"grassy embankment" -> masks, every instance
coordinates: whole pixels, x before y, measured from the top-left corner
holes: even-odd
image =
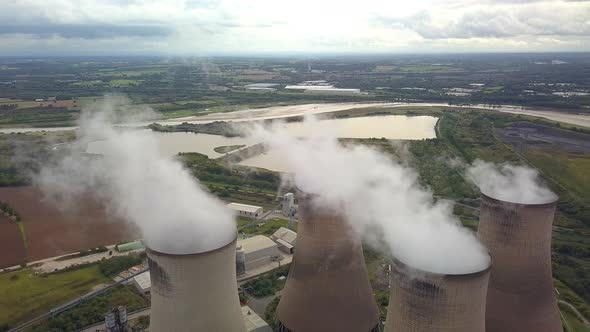
[[[0,323],[10,326],[16,323],[39,315],[72,299],[87,293],[100,284],[107,284],[112,281],[104,276],[97,265],[94,265],[67,272],[44,275],[37,275],[29,268],[0,275]]]
[[[30,268],[23,269],[18,271],[0,274],[0,327],[12,326],[42,314],[73,299],[89,292],[98,285],[112,283],[112,277],[121,271],[142,262],[141,256],[135,255],[113,257],[107,260],[78,267],[71,267],[59,272],[44,274],[37,274]],[[70,315],[71,309],[53,319],[49,319],[49,323],[55,325],[52,321],[59,320],[62,315]],[[121,298],[116,292],[105,297],[108,300]],[[98,314],[102,320],[103,312],[97,312],[93,317]],[[117,303],[123,305],[127,303],[124,299]],[[89,324],[96,322],[96,318],[94,318]]]

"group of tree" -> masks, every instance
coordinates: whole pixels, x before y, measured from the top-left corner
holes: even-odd
[[[16,222],[20,222],[21,218],[18,212],[6,202],[2,201],[0,201],[0,210],[3,214],[16,221]]]

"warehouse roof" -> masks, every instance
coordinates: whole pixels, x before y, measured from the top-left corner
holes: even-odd
[[[143,249],[145,248],[143,244],[140,240],[135,241],[121,244],[118,244],[116,247],[117,251],[121,252],[125,252],[134,250]]]
[[[261,209],[262,209],[262,207],[238,203],[230,203],[226,205],[231,209],[235,211],[242,211],[254,213]]]
[[[246,253],[252,252],[263,249],[274,247],[276,247],[276,243],[269,238],[265,236],[261,235],[257,235],[246,239],[239,240],[237,246],[242,248]]]
[[[273,238],[279,243],[279,239],[292,245],[294,245],[297,237],[297,233],[287,228],[283,227],[281,227],[273,234]]]
[[[143,292],[150,290],[151,284],[151,277],[149,271],[144,272],[138,275],[133,278],[139,289],[140,288]]]

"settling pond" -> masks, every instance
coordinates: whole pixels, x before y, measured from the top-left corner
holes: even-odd
[[[312,131],[318,131],[342,138],[378,138],[412,140],[435,138],[435,126],[438,118],[430,116],[411,116],[390,115],[386,116],[379,116],[325,120],[319,121],[311,126],[303,122],[285,123],[280,127],[297,136],[306,136]],[[235,145],[244,145],[249,146],[259,142],[249,137],[227,137],[216,135],[176,132],[170,133],[153,132],[157,138],[162,156],[173,156],[181,152],[196,152],[204,154],[212,158],[216,158],[226,155],[213,150],[217,147]],[[242,165],[259,167],[277,171],[288,171],[287,165],[282,165],[279,158],[274,157],[273,150],[266,153],[247,159],[238,164]],[[87,152],[97,154],[108,154],[107,145],[104,141],[99,140],[88,143]]]

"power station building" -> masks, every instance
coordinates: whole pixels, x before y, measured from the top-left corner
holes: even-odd
[[[386,323],[384,332],[485,332],[486,296],[490,269],[489,265],[485,269],[466,274],[440,274],[415,269],[396,260],[392,266],[390,298]]]
[[[263,208],[259,206],[250,205],[238,203],[230,203],[226,205],[228,206],[227,207],[234,211],[238,216],[255,219],[261,216],[263,212]]]
[[[553,285],[551,262],[551,242],[552,226],[557,201],[535,204],[524,204],[502,201],[481,193],[480,220],[478,234],[479,238],[488,248],[493,260],[487,297],[486,332],[534,331],[539,332],[561,332],[562,328]]]
[[[269,264],[282,258],[281,254],[276,243],[266,236],[258,235],[245,239],[239,240],[237,244],[238,252],[243,250],[243,258],[245,271],[249,271]]]
[[[289,254],[293,254],[295,250],[296,241],[297,237],[297,233],[289,229],[284,227],[280,227],[271,237],[273,241],[275,241],[278,245],[280,250],[284,252]]]
[[[285,287],[277,309],[277,318],[280,331],[285,332],[363,332],[378,331],[380,327],[379,314],[368,277],[360,240],[352,231],[342,215],[313,207],[308,197],[300,201],[300,219],[297,236],[297,247]]]
[[[236,256],[235,238],[223,246],[205,251],[194,252],[190,251],[163,252],[146,242],[151,281],[151,308],[150,331],[157,332],[190,331],[198,332],[227,331],[246,332],[238,297],[235,260]]]

